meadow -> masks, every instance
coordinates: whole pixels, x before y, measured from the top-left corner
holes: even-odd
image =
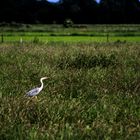
[[[14,40],[7,42],[0,43],[0,108],[0,139],[5,140],[34,140],[40,139],[59,140],[75,140],[79,139],[83,140],[87,139],[94,140],[100,139],[107,140],[113,139],[132,140],[140,139],[140,97],[140,43],[136,41],[127,41],[123,35],[124,40],[100,41],[100,35],[98,41],[91,40],[81,39],[73,41],[69,41],[65,40],[65,37],[58,41],[57,37],[53,40],[43,41],[39,38],[35,38],[32,40],[20,42]],[[25,96],[26,92],[35,87],[40,85],[39,79],[45,76],[49,76],[48,80],[44,81],[44,90],[39,94],[37,99],[31,98]],[[9,30],[13,30],[13,28],[6,29],[7,27],[2,31],[8,34]],[[111,29],[118,30],[117,25]],[[78,34],[81,30],[81,29],[73,29],[79,31]],[[135,30],[137,27],[133,25]],[[74,36],[79,38],[82,36]],[[15,33],[19,33],[17,30]],[[55,30],[53,33],[57,33]]]
[[[22,25],[14,23],[15,24],[11,24],[8,26],[0,26],[1,43],[2,42],[19,42],[21,39],[25,42],[33,42],[33,40],[36,44],[38,40],[39,41],[46,43],[54,41],[55,42],[70,42],[68,43],[75,42],[80,42],[85,43],[85,42],[89,43],[94,42],[140,42],[140,25],[126,25],[128,24],[120,25],[74,25],[74,27],[66,28],[65,28],[61,25],[39,25],[41,24],[35,25]],[[2,40],[2,35],[3,37],[3,41]]]

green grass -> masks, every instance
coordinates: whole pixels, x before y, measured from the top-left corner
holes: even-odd
[[[123,42],[140,42],[140,25],[131,25],[127,24],[121,25],[81,25],[81,27],[78,25],[74,25],[74,27],[70,28],[65,28],[61,25],[42,25],[38,24],[40,25],[24,25],[16,27],[17,26],[5,26],[0,27],[0,35],[4,35],[4,42],[16,42],[20,40],[20,38],[22,38],[24,42],[30,42],[37,38],[41,41],[44,42],[58,41],[59,42],[87,42],[87,43],[92,41],[93,42],[107,42],[107,40],[110,42],[122,41]],[[109,34],[109,39],[107,39],[107,37]]]
[[[36,40],[39,42],[45,43],[52,42],[59,42],[72,43],[70,42],[77,43],[75,42],[89,43],[94,42],[92,43],[101,42],[107,42],[107,37],[105,36],[97,36],[93,37],[87,36],[7,36],[5,37],[4,38],[4,42],[20,42],[21,37],[24,43],[25,42],[34,42]],[[129,36],[125,37],[121,36],[119,37],[113,36],[108,38],[108,42],[140,42],[140,36]]]
[[[98,32],[105,32],[103,33],[110,32],[123,33],[123,32],[127,33],[128,32],[140,32],[140,25],[138,24],[115,24],[117,25],[112,24],[106,25],[108,24],[103,24],[83,25],[74,25],[74,27],[70,28],[64,28],[63,25],[53,24],[50,25],[40,24],[29,25],[29,26],[25,24],[26,25],[16,26],[0,26],[1,32],[19,32],[37,32],[41,32],[56,33],[56,34],[61,32],[66,33],[71,33],[75,32],[82,33],[87,32],[85,33]]]
[[[140,43],[123,43],[119,41],[111,43],[100,43],[86,42],[83,37],[84,42],[72,42],[71,38],[66,42],[62,42],[61,37],[57,37],[61,40],[59,43],[52,40],[46,44],[42,43],[23,43],[22,45],[18,43],[6,43],[0,44],[0,64],[1,68],[0,73],[0,119],[0,139],[16,139],[25,139],[29,140],[38,139],[67,139],[72,140],[83,139],[103,139],[107,140],[112,139],[123,139],[133,140],[140,139],[140,100],[139,96],[140,90]],[[28,98],[24,96],[27,91],[40,84],[39,79],[44,76],[50,76],[49,80],[44,81],[44,89],[39,95],[37,100]]]

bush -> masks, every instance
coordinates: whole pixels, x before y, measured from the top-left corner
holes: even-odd
[[[71,57],[67,56],[63,56],[59,59],[58,63],[58,67],[62,68],[61,69],[65,68],[69,68],[70,67],[79,69],[82,68],[86,68],[101,67],[103,68],[111,66],[115,66],[117,64],[117,60],[115,55],[114,54],[106,55],[101,54],[97,55],[90,56],[89,54],[89,56],[85,54],[79,53],[76,57],[75,55],[73,60]]]
[[[40,43],[40,39],[38,37],[34,37],[33,42],[34,43]]]
[[[73,26],[73,21],[70,19],[66,19],[63,24],[64,27],[68,28]]]
[[[0,25],[0,27],[4,27],[9,26],[9,24],[5,22],[1,22]]]

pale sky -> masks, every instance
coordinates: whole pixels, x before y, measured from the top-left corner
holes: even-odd
[[[58,0],[48,0],[46,1],[56,3],[60,1]],[[100,0],[96,0],[98,4],[100,1]],[[139,1],[140,1],[140,0],[139,0]]]
[[[96,0],[98,4],[100,1],[100,0]]]
[[[60,1],[58,0],[48,0],[46,1],[56,3]],[[99,3],[101,1],[99,0],[95,0]]]
[[[46,1],[56,3],[60,1],[58,0],[48,0]]]

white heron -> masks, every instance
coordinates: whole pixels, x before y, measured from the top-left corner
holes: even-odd
[[[48,79],[48,77],[43,77],[40,79],[41,85],[41,86],[33,89],[26,93],[26,96],[32,97],[38,95],[43,88],[44,84],[43,85],[43,80]]]

